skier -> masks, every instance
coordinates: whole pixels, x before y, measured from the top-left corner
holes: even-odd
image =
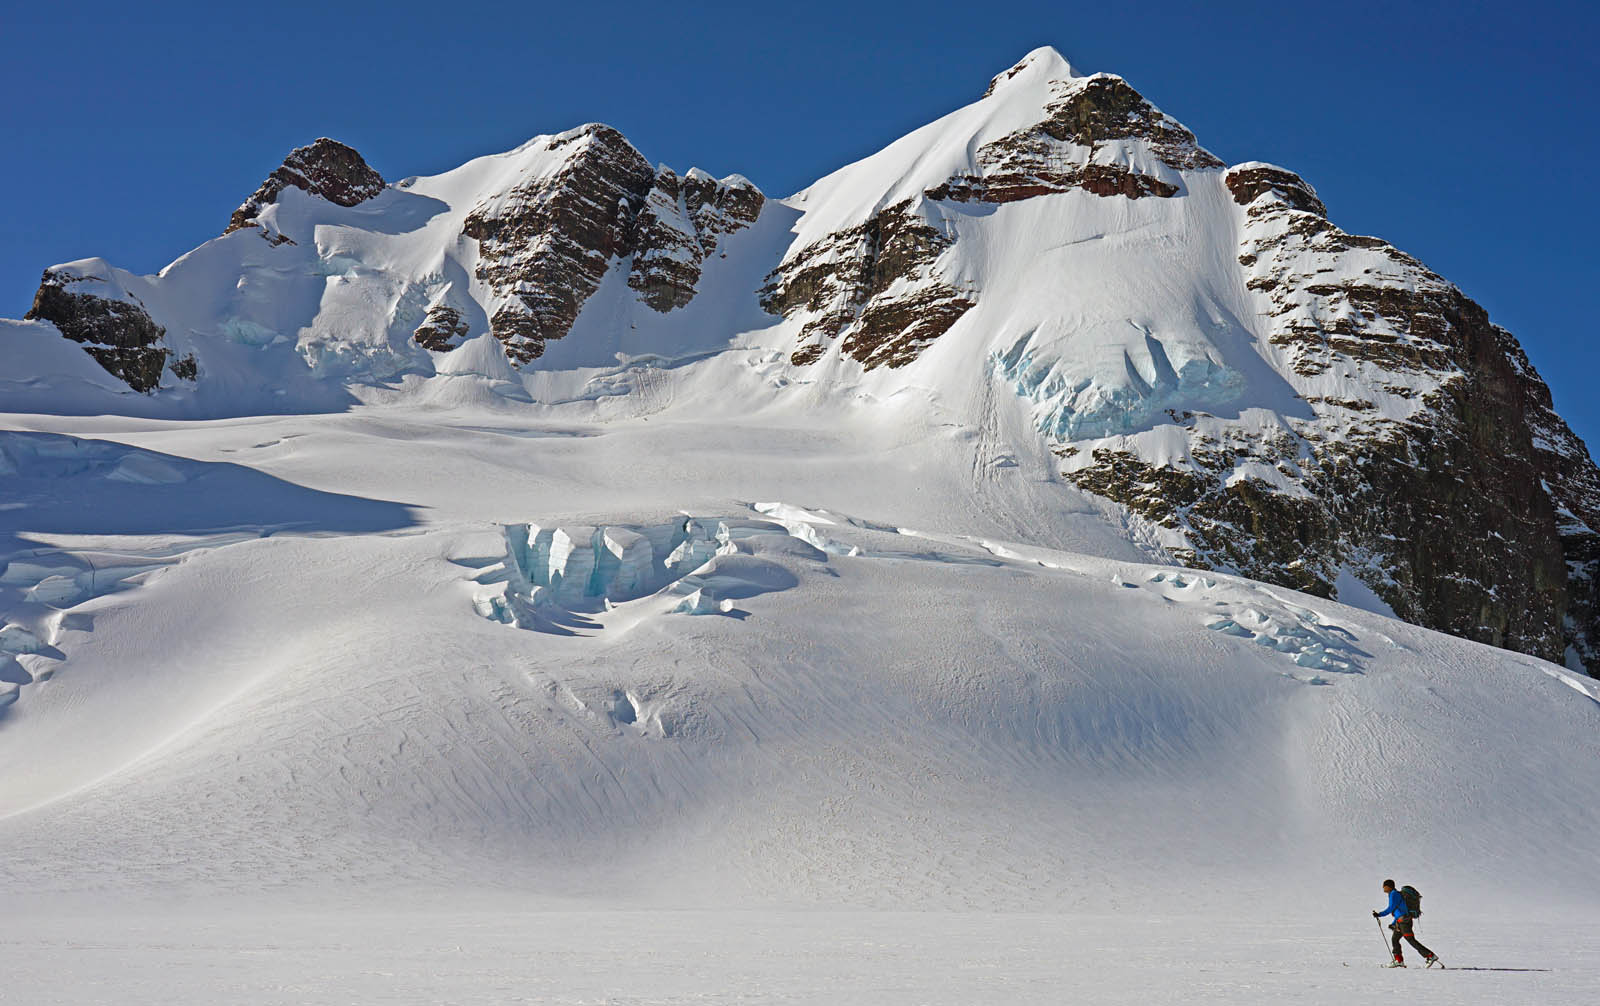
[[[1426,966],[1430,967],[1439,962],[1435,954],[1417,941],[1414,932],[1414,922],[1405,898],[1391,878],[1382,882],[1382,890],[1389,896],[1386,910],[1372,912],[1374,919],[1393,914],[1393,922],[1388,926],[1392,931],[1393,960],[1388,967],[1405,967],[1402,954],[1401,941],[1403,936],[1425,958]]]

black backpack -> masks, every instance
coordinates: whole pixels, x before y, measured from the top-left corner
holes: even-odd
[[[1408,914],[1413,918],[1420,917],[1421,912],[1420,905],[1420,893],[1413,886],[1407,885],[1401,888],[1400,892],[1407,907]]]

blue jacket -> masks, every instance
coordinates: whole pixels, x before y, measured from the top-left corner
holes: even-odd
[[[1409,909],[1400,890],[1396,889],[1390,892],[1387,909],[1379,913],[1380,917],[1392,914],[1395,920],[1409,916]]]

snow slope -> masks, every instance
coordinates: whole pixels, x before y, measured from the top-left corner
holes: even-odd
[[[1053,158],[1120,167],[1178,186],[1187,198],[1107,199],[1080,188],[999,205],[927,198],[927,192],[955,177],[984,174],[980,149],[1045,119],[1052,102],[1108,75],[1082,77],[1052,48],[1031,52],[981,98],[781,201],[771,199],[755,225],[730,235],[687,309],[663,313],[647,308],[628,287],[629,262],[615,261],[569,336],[553,341],[533,370],[609,366],[619,354],[673,359],[737,345],[788,352],[799,326],[760,311],[754,294],[770,271],[803,250],[898,203],[955,239],[938,271],[958,288],[982,291],[975,308],[911,367],[862,373],[848,360],[789,374],[789,380],[857,384],[880,396],[915,387],[965,398],[974,359],[987,361],[1033,403],[1038,426],[1073,440],[1150,429],[1170,409],[1209,409],[1232,417],[1251,409],[1307,416],[1289,383],[1261,358],[1249,321],[1255,314],[1233,260],[1241,214],[1214,166],[1180,172],[1161,159],[1146,140],[1126,139],[1085,147],[1062,141]],[[196,355],[205,377],[190,391],[179,382],[152,414],[240,415],[342,406],[345,380],[368,382],[433,373],[438,361],[411,339],[427,308],[444,302],[460,312],[470,336],[485,332],[502,299],[475,275],[479,244],[462,233],[469,214],[501,212],[520,189],[556,176],[571,161],[574,130],[476,160],[439,175],[405,179],[355,207],[340,206],[290,187],[260,213],[260,225],[212,239],[151,277],[135,276],[96,258],[53,267],[83,280],[76,292],[140,302],[164,327],[174,356]]]
[[[39,1002],[64,945],[115,947],[73,957],[74,1001],[94,1002],[94,981],[114,980],[123,1001],[212,1000],[220,973],[264,1002],[409,997],[486,1003],[516,992],[554,1001],[589,982],[584,948],[621,940],[637,949],[607,987],[655,1003],[720,990],[735,1001],[762,1001],[777,983],[811,990],[801,1001],[992,1001],[1066,980],[1111,1003],[1137,984],[1172,989],[1218,967],[1278,971],[1252,992],[1224,969],[1209,994],[1256,1002],[1321,986],[1332,1003],[1356,990],[1341,965],[1369,967],[1377,878],[1397,874],[1429,894],[1424,938],[1456,962],[1558,970],[1413,993],[1423,1001],[1499,1001],[1530,976],[1553,1001],[1578,1002],[1592,962],[1503,938],[1508,911],[1593,924],[1598,693],[1591,680],[1539,661],[1250,581],[1147,563],[1100,511],[1030,458],[989,470],[981,431],[919,422],[800,427],[781,410],[738,423],[706,417],[740,375],[696,365],[657,373],[650,390],[560,406],[370,404],[338,415],[179,423],[12,415],[4,449],[24,488],[2,512],[12,544],[3,599],[7,621],[37,627],[43,648],[16,656],[0,738],[5,763],[0,886],[29,929],[11,943],[33,962],[10,986]],[[519,528],[563,529],[581,558],[635,533],[670,546],[687,518],[695,514],[713,555],[692,575],[621,587],[620,565],[521,626],[495,618],[495,600],[515,595]],[[303,962],[289,992],[230,956],[259,948]],[[1021,985],[993,986],[988,969],[935,981],[953,943]],[[98,596],[51,595],[40,586],[87,570]],[[439,944],[468,948],[423,977],[387,955],[430,961]],[[913,910],[869,921],[779,907]],[[562,956],[529,973],[528,938]],[[684,608],[687,579],[721,603]],[[1110,919],[1140,919],[1134,950]],[[1007,922],[944,911],[1028,912]],[[329,959],[293,933],[346,948]],[[1272,943],[1252,915],[1273,904]]]
[[[32,891],[151,885],[266,889],[327,883],[513,885],[529,891],[696,904],[751,901],[1090,907],[1110,865],[1131,897],[1220,898],[1244,877],[1291,876],[1312,889],[1378,870],[1483,888],[1484,863],[1507,885],[1568,897],[1592,895],[1583,849],[1595,815],[1590,773],[1549,771],[1593,757],[1599,712],[1592,683],[1549,665],[1250,581],[1148,564],[1088,502],[1055,485],[1055,508],[1029,510],[1036,462],[974,475],[974,431],[904,423],[865,437],[848,417],[836,432],[749,420],[742,428],[704,418],[727,381],[686,368],[650,393],[675,404],[634,417],[592,419],[593,404],[448,413],[373,404],[343,415],[177,424],[51,420],[52,433],[7,434],[6,453],[25,490],[1,515],[32,558],[7,566],[8,590],[38,598],[47,579],[130,554],[152,570],[42,622],[0,733],[7,755],[5,843],[7,887]],[[556,528],[587,549],[595,527],[619,527],[670,550],[684,511],[703,520],[706,560],[625,589],[566,554],[545,569],[581,570],[582,585],[521,627],[493,614],[517,589],[516,528]],[[996,479],[1000,508],[959,490],[976,477]],[[710,615],[684,613],[689,587],[710,593]],[[1043,545],[1017,543],[1014,527],[1032,520]],[[1401,807],[1410,841],[1389,844]]]

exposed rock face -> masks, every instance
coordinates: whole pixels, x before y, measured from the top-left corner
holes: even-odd
[[[843,335],[842,351],[869,369],[881,365],[897,368],[913,361],[923,348],[948,330],[975,302],[937,274],[936,261],[953,239],[913,210],[909,200],[882,210],[862,225],[835,233],[793,255],[769,276],[760,298],[764,310],[787,317],[806,315],[791,362],[800,365],[815,362],[833,340]]]
[[[1600,671],[1600,471],[1550,406],[1548,391],[1512,339],[1456,288],[1380,239],[1347,234],[1330,223],[1315,189],[1287,170],[1253,162],[1229,170],[1219,178],[1239,208],[1237,261],[1250,302],[1239,315],[1272,370],[1283,377],[1306,411],[1258,408],[1229,420],[1201,412],[1168,412],[1185,447],[1173,453],[1150,445],[1174,443],[1164,424],[1148,445],[1138,439],[1146,419],[1126,425],[1089,413],[1035,414],[1061,454],[1066,477],[1154,522],[1178,559],[1332,597],[1343,575],[1356,575],[1403,618],[1462,636],[1560,661],[1570,652]],[[957,233],[919,200],[906,200],[790,252],[762,290],[765,308],[802,322],[792,363],[813,363],[833,344],[868,367],[910,363],[975,302],[938,274]],[[1183,198],[1196,175],[1222,167],[1188,132],[1115,76],[1066,77],[1043,83],[1049,94],[1039,121],[975,148],[972,168],[920,192],[927,201],[1010,203],[1077,190],[1102,198]],[[1206,400],[1228,401],[1230,381],[1245,381],[1215,357],[1193,356],[1176,369],[1161,354],[1156,379]],[[1026,339],[994,362],[1026,395],[1034,392],[1022,373],[1032,344]],[[1126,403],[1106,384],[1102,406],[1127,418],[1159,389],[1134,382]],[[1057,378],[1039,391],[1070,400],[1079,378]],[[1039,69],[1025,60],[991,84],[991,93],[1026,71]]]
[[[1195,135],[1173,119],[1158,110],[1122,78],[1111,74],[1098,74],[1063,85],[1063,96],[1047,107],[1048,118],[1033,129],[1057,140],[1095,149],[1103,144],[1118,140],[1137,139],[1146,141],[1159,159],[1170,167],[1189,170],[1224,166],[1223,162],[1198,146]]]
[[[928,198],[1005,203],[1078,188],[1103,197],[1171,197],[1179,193],[1178,184],[1122,163],[1096,163],[1095,156],[1102,146],[1113,143],[1145,149],[1167,168],[1182,170],[1222,167],[1222,162],[1200,147],[1191,132],[1155,108],[1120,77],[1102,74],[1055,83],[1057,94],[1040,122],[985,145],[976,154],[978,173],[958,175],[927,191]]]
[[[157,389],[170,352],[164,345],[165,329],[154,321],[141,304],[126,300],[105,298],[71,289],[75,284],[99,282],[98,278],[46,270],[32,305],[24,318],[50,321],[69,339],[84,345],[84,349],[108,371],[137,391],[149,393]]]
[[[386,187],[383,178],[367,164],[356,150],[340,142],[324,137],[291,152],[282,165],[271,173],[254,194],[233,213],[225,234],[254,224],[263,208],[275,202],[285,187],[294,187],[342,206],[354,206],[379,194]],[[268,237],[278,244],[288,240],[281,235]]]
[[[663,313],[687,305],[695,296],[703,261],[715,252],[720,237],[754,223],[764,204],[764,195],[739,175],[720,181],[694,169],[681,179],[669,168],[661,167],[635,223],[633,236],[634,256],[628,283],[648,306]]]
[[[1403,618],[1462,636],[1560,661],[1570,647],[1595,671],[1596,572],[1600,569],[1600,476],[1582,445],[1549,407],[1549,393],[1512,338],[1458,290],[1382,240],[1348,235],[1329,222],[1314,191],[1291,172],[1252,163],[1230,171],[1224,181],[1244,212],[1239,259],[1281,371],[1292,377],[1316,418],[1292,420],[1271,436],[1201,415],[1175,417],[1189,439],[1189,464],[1160,467],[1115,447],[1063,448],[1069,475],[1078,485],[1123,503],[1163,527],[1180,530],[1191,547],[1180,556],[1197,566],[1233,568],[1249,576],[1331,597],[1341,565],[1351,568]],[[1329,392],[1334,387],[1363,389],[1359,397]]]
[[[1249,208],[1261,194],[1273,192],[1288,208],[1312,213],[1318,216],[1326,216],[1326,207],[1311,187],[1293,173],[1271,165],[1252,163],[1233,167],[1224,175],[1224,182],[1238,204]]]
[[[195,354],[191,352],[180,358],[174,360],[170,363],[169,368],[173,375],[181,380],[192,382],[197,381],[199,376],[199,365]]]
[[[1553,409],[1550,393],[1510,334],[1496,328],[1506,356],[1520,379],[1531,438],[1535,469],[1554,506],[1566,571],[1568,606],[1563,626],[1566,639],[1579,661],[1597,677],[1600,673],[1600,474],[1585,445]]]
[[[1353,376],[1370,393],[1358,401],[1324,393],[1307,395],[1322,429],[1303,428],[1315,462],[1309,488],[1327,504],[1340,532],[1328,554],[1360,553],[1373,571],[1368,583],[1403,617],[1470,638],[1560,661],[1566,648],[1567,579],[1555,514],[1532,443],[1527,397],[1537,374],[1505,351],[1514,341],[1456,288],[1381,240],[1348,235],[1327,221],[1314,194],[1293,174],[1254,167],[1229,176],[1229,189],[1245,208],[1241,262],[1267,322],[1269,340],[1293,374],[1306,378]],[[1327,385],[1308,380],[1307,390]]]
[[[551,148],[571,151],[560,170],[531,179],[472,211],[465,221],[464,233],[480,242],[477,278],[505,300],[491,317],[491,332],[505,345],[509,359],[521,365],[543,354],[546,341],[566,335],[584,302],[598,286],[613,258],[627,254],[634,223],[656,178],[651,166],[619,132],[604,125],[590,125],[552,139]]]
[[[986,166],[990,169],[982,175],[961,175],[926,191],[928,198],[961,202],[1007,203],[1047,194],[1081,189],[1103,197],[1119,195],[1134,199],[1146,196],[1170,197],[1177,194],[1179,187],[1154,177],[1138,173],[1122,165],[1067,165],[1052,168],[1043,165],[1047,158],[1039,151],[1013,149],[1008,156],[993,156]],[[981,153],[994,155],[999,153],[986,146]]]
[[[429,308],[423,321],[415,330],[413,337],[418,344],[431,351],[444,352],[457,347],[470,328],[456,309],[444,304],[438,304]]]
[[[739,177],[719,182],[695,170],[682,179],[665,167],[658,173],[618,131],[598,123],[550,138],[547,148],[567,154],[558,170],[533,177],[475,208],[466,219],[464,235],[478,239],[480,252],[476,275],[502,301],[491,316],[491,331],[506,347],[508,356],[518,365],[540,357],[548,340],[564,337],[616,258],[635,256],[628,282],[652,308],[664,312],[686,304],[694,295],[703,259],[715,249],[719,236],[748,225],[759,213],[765,197],[753,186]]]

